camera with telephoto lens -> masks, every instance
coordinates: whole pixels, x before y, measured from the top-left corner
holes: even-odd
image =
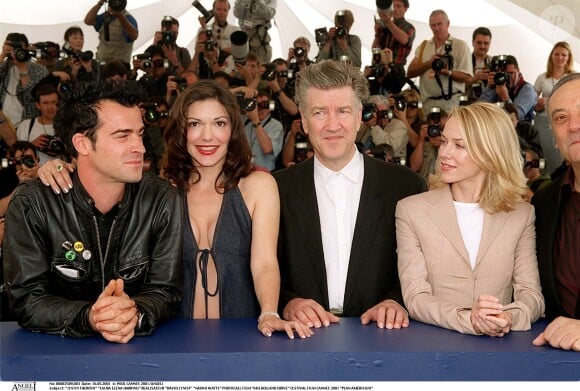
[[[363,104],[362,113],[362,120],[363,122],[367,122],[371,120],[376,113],[377,109],[376,104],[372,103],[365,103]]]
[[[61,155],[66,153],[66,148],[63,142],[59,137],[51,135],[46,135],[46,139],[48,140],[46,148],[41,148],[38,150],[51,156],[56,156]]]
[[[257,102],[255,98],[246,98],[244,94],[242,93],[237,93],[235,94],[236,96],[237,102],[240,108],[241,113],[243,113],[254,110],[257,106]]]
[[[127,5],[127,0],[108,0],[109,8],[114,11],[117,12],[119,12],[124,11]]]
[[[490,71],[494,73],[494,84],[498,86],[504,85],[509,83],[509,75],[506,71],[507,65],[507,61],[508,55],[497,55],[492,58],[490,65]]]
[[[76,50],[71,48],[67,45],[63,45],[63,50],[68,56],[81,61],[85,62],[91,60],[93,57],[93,52],[89,50],[85,51]]]
[[[432,107],[429,114],[427,118],[430,123],[429,123],[427,132],[429,137],[436,137],[441,135],[442,128],[441,123],[441,109],[438,107]]]
[[[31,57],[38,58],[39,56],[39,51],[32,49],[25,49],[22,43],[18,42],[19,43],[13,43],[9,45],[13,47],[13,59],[19,62],[24,62],[28,61]]]
[[[452,40],[446,40],[444,44],[444,53],[439,57],[434,59],[430,67],[437,73],[446,68],[449,70],[453,70],[453,56],[451,55],[452,47]]]
[[[37,51],[36,57],[45,59],[52,58],[60,58],[60,46],[56,43],[49,41],[44,42],[37,42],[32,45]]]
[[[161,45],[175,46],[176,44],[176,36],[174,32],[170,31],[162,31],[161,34],[162,36],[160,42],[157,43]]]
[[[207,23],[214,17],[214,13],[212,9],[212,11],[209,11],[197,0],[192,3],[192,4],[203,16],[205,20],[205,23]]]
[[[387,12],[391,13],[393,9],[392,2],[393,4],[393,0],[376,0],[376,3],[377,11]]]

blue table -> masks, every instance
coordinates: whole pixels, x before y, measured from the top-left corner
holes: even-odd
[[[79,339],[30,332],[19,328],[15,323],[0,323],[0,377],[6,381],[49,381],[62,380],[119,381],[123,380],[196,381],[341,381],[447,380],[580,380],[580,354],[551,348],[532,346],[532,340],[547,324],[541,320],[528,332],[513,332],[502,338],[471,336],[412,321],[409,328],[401,330],[378,329],[375,325],[362,327],[356,318],[343,318],[339,325],[317,330],[312,338],[305,340],[290,340],[283,334],[277,333],[271,338],[262,337],[257,330],[255,319],[231,320],[173,320],[162,325],[152,336],[135,338],[127,345],[109,343],[99,337]]]

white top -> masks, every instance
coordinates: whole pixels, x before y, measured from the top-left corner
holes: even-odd
[[[20,77],[19,72],[16,66],[12,66],[10,72],[10,76],[8,77],[5,96],[1,106],[2,106],[3,113],[11,122],[13,126],[17,126],[22,120],[22,117],[24,113],[24,108],[18,99],[16,95],[17,87],[20,81]]]
[[[474,270],[475,266],[483,229],[484,211],[480,207],[478,203],[465,203],[454,201],[454,205],[456,212],[458,223],[464,244],[468,252],[470,260],[471,268]]]
[[[341,170],[337,172],[331,170],[322,165],[315,155],[314,159],[314,178],[320,221],[323,250],[326,269],[329,303],[331,312],[342,313],[343,309],[344,296],[352,242],[362,187],[364,171],[363,155],[357,151],[350,162]]]
[[[537,112],[536,115],[543,115],[547,116],[547,109],[548,101],[554,87],[560,79],[556,79],[552,77],[547,78],[545,72],[538,76],[534,84],[534,88],[537,93],[542,95],[545,99],[545,108],[542,112]]]
[[[29,134],[30,119],[25,120],[21,122],[17,129],[17,139],[21,141],[27,141],[31,142],[41,135],[45,134],[50,135],[56,135],[52,124],[43,125],[39,121],[40,117],[36,117],[35,121],[31,130]],[[51,160],[56,158],[51,156],[37,150],[37,154],[39,159],[39,166]]]

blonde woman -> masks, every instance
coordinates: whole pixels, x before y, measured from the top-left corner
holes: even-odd
[[[431,191],[403,199],[397,204],[396,217],[399,274],[404,301],[412,319],[465,333],[501,337],[510,331],[527,330],[544,313],[544,301],[541,291],[535,248],[534,208],[522,199],[526,191],[526,179],[523,174],[518,138],[508,115],[501,108],[484,102],[456,108],[452,111],[442,133],[436,173],[431,179]]]
[[[561,78],[573,72],[574,59],[571,47],[567,42],[561,41],[554,45],[548,57],[546,68],[546,72],[538,75],[534,85],[538,98],[535,108],[536,114],[534,122],[534,127],[538,130],[541,144],[546,162],[546,169],[548,173],[552,173],[555,169],[559,167],[563,159],[555,143],[546,109],[548,101],[554,87]]]

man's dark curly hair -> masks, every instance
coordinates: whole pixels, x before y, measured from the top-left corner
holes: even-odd
[[[60,100],[58,111],[54,121],[54,127],[56,135],[60,137],[67,148],[72,157],[77,157],[77,152],[72,143],[73,135],[77,133],[84,133],[94,146],[96,141],[96,130],[101,125],[97,110],[102,101],[112,101],[126,107],[131,107],[136,106],[143,101],[144,93],[140,85],[134,81],[120,81],[115,82],[90,83],[74,89]]]
[[[168,122],[164,131],[166,147],[162,170],[165,177],[179,189],[186,189],[190,183],[197,183],[200,179],[200,173],[187,149],[188,109],[193,103],[208,100],[217,100],[226,110],[231,120],[231,137],[228,144],[226,160],[223,165],[221,173],[216,180],[215,187],[217,192],[225,192],[235,187],[241,178],[246,176],[254,169],[251,160],[251,149],[244,130],[244,125],[241,118],[239,106],[235,97],[226,87],[211,79],[204,79],[190,86],[179,95],[171,110]]]

